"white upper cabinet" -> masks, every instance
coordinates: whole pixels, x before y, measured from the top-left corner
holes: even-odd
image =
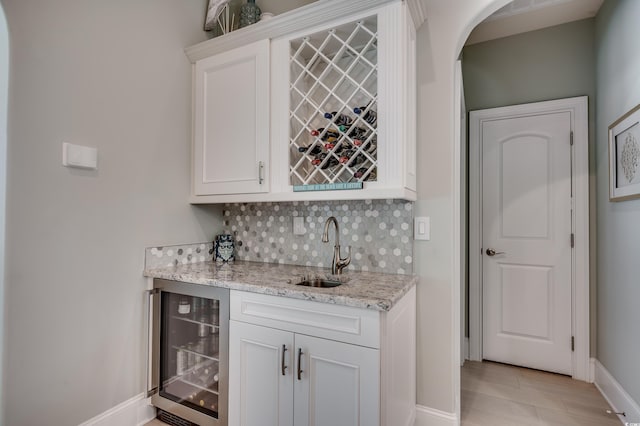
[[[194,73],[194,92],[195,104],[193,158],[193,194],[197,196],[216,194],[262,193],[269,190],[268,171],[269,145],[269,40],[264,40],[209,57],[196,63]]]
[[[425,20],[421,0],[327,0],[321,1],[186,49],[195,67],[194,101],[193,184],[192,203],[391,198],[416,200],[416,28]]]

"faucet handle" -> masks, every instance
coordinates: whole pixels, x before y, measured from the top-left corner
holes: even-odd
[[[343,259],[344,260],[347,262],[347,265],[351,260],[352,247],[349,244],[348,249],[348,254],[347,258]]]
[[[342,258],[340,253],[339,255],[338,253],[337,265],[336,265],[339,272],[337,273],[341,273],[342,269],[346,267],[350,264],[351,260],[351,246],[348,246],[348,255],[346,258]]]

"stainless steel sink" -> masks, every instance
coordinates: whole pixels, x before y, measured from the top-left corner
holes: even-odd
[[[342,282],[334,280],[329,280],[321,278],[313,278],[311,279],[307,279],[296,284],[296,285],[313,287],[328,288],[340,286]]]

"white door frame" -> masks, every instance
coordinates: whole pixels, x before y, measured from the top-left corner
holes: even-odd
[[[483,122],[498,119],[521,117],[545,113],[570,112],[573,137],[572,161],[573,201],[572,231],[575,237],[575,245],[572,251],[572,334],[575,339],[575,346],[572,355],[572,378],[590,382],[590,352],[589,285],[589,179],[588,156],[588,96],[503,107],[470,112],[469,123],[469,288],[469,360],[482,361],[483,322],[482,301],[482,196],[482,160],[481,131]]]

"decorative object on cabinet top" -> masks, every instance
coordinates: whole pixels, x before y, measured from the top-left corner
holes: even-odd
[[[261,9],[256,5],[255,0],[247,0],[247,2],[242,5],[240,15],[240,28],[256,23],[260,20],[261,13]]]
[[[352,272],[339,276],[327,275],[328,269],[278,264],[238,261],[233,263],[219,264],[209,261],[196,263],[178,264],[170,267],[148,268],[144,271],[144,276],[218,287],[263,294],[383,311],[388,311],[418,282],[418,277],[413,275],[400,275],[365,272]],[[312,278],[338,280],[342,282],[340,286],[329,288],[301,286],[297,283]]]
[[[221,37],[214,38],[186,48],[186,52],[191,61],[195,62],[206,57],[261,40],[268,39],[274,39],[292,33],[328,23],[350,15],[368,11],[373,11],[377,8],[394,3],[406,2],[410,11],[415,26],[419,27],[426,19],[426,0],[327,0],[314,2],[302,7],[280,14],[241,31],[233,31]]]
[[[219,31],[219,34],[225,34],[230,32],[237,28],[235,24],[235,14],[231,12],[229,4],[231,0],[209,0],[209,2],[205,20],[204,31]]]

